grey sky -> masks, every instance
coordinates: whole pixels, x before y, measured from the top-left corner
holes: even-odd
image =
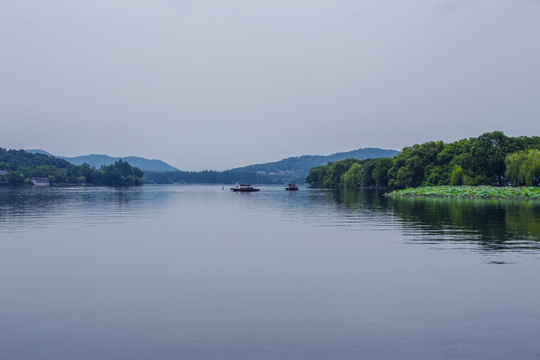
[[[224,169],[305,154],[327,154],[364,147],[398,148],[431,140],[451,141],[500,129],[508,135],[540,135],[540,1],[528,0],[388,1],[174,0],[91,0],[1,0],[0,5],[0,148],[41,148],[55,154],[69,156],[98,153],[120,156],[132,155],[162,159],[183,170]]]

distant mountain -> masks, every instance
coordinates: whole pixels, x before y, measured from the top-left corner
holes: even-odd
[[[279,161],[236,168],[221,172],[210,171],[202,172],[189,172],[181,171],[160,160],[151,160],[140,157],[131,156],[122,158],[96,154],[73,157],[54,156],[76,165],[88,164],[98,169],[102,166],[108,166],[121,159],[128,162],[132,166],[137,167],[144,171],[146,183],[203,182],[227,182],[231,179],[249,179],[253,182],[264,183],[285,183],[290,182],[303,183],[309,171],[313,167],[350,158],[355,158],[360,160],[383,157],[391,158],[398,154],[399,151],[376,148],[364,148],[346,152],[342,152],[329,155],[307,155],[286,158]],[[54,155],[40,149],[25,150],[31,153],[38,153],[50,156]]]
[[[25,149],[24,151],[28,152],[26,153],[36,154],[40,154],[50,156],[55,156],[42,149]]]
[[[212,171],[190,172],[183,171],[165,172],[158,173],[152,172],[148,172],[144,175],[146,183],[153,184],[192,183],[227,183],[244,182],[260,184],[304,183],[307,175],[312,167],[324,165],[331,161],[333,162],[350,158],[354,158],[362,160],[372,158],[389,157],[393,157],[399,153],[397,150],[388,150],[376,148],[366,148],[347,152],[337,153],[328,156],[314,155],[306,155],[298,157],[291,157],[279,161],[262,164],[251,165],[244,167],[236,168],[224,171]]]
[[[326,156],[320,155],[305,155],[297,157],[291,157],[275,162],[251,165],[244,167],[232,169],[231,171],[241,170],[246,171],[257,172],[261,174],[276,175],[290,175],[286,177],[301,177],[305,178],[311,168],[316,166],[325,165],[329,162],[333,162],[343,160],[348,158],[365,159],[385,157],[391,158],[400,153],[395,150],[391,150],[376,148],[364,148],[345,152],[341,152]]]
[[[76,165],[81,165],[86,163],[99,169],[102,166],[107,166],[112,164],[121,159],[127,162],[131,165],[139,168],[144,171],[162,172],[167,171],[177,171],[179,170],[160,160],[154,159],[150,160],[145,158],[132,156],[124,157],[113,157],[106,155],[93,154],[74,157],[60,157]]]
[[[113,157],[106,155],[101,155],[94,154],[90,155],[86,155],[73,157],[55,156],[57,158],[63,159],[75,165],[81,165],[85,163],[98,169],[102,166],[108,166],[113,164],[120,159],[127,162],[132,166],[137,167],[144,171],[160,172],[173,171],[179,171],[176,168],[160,160],[154,159],[148,159],[134,156],[122,157]],[[46,151],[39,149],[24,150],[31,153],[38,153],[50,156],[54,156]]]

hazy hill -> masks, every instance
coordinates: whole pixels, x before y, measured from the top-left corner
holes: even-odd
[[[343,160],[349,158],[353,158],[362,160],[365,159],[385,157],[391,158],[400,153],[395,150],[391,150],[376,148],[364,148],[345,152],[335,153],[327,156],[319,155],[305,155],[297,157],[291,157],[275,162],[251,165],[244,167],[233,169],[231,170],[240,170],[265,173],[268,174],[283,174],[288,173],[300,177],[306,177],[311,168],[316,166],[325,165],[329,162],[333,162]]]
[[[245,182],[257,184],[261,184],[304,183],[305,179],[311,168],[316,166],[325,165],[329,162],[333,162],[350,158],[354,158],[362,160],[371,158],[392,157],[398,154],[398,151],[375,148],[366,148],[347,152],[337,153],[328,156],[314,155],[306,155],[298,157],[291,157],[275,162],[261,164],[251,165],[219,172],[220,171],[184,172],[186,171],[163,172],[146,172],[144,176],[147,183],[169,184],[172,183],[226,183]]]
[[[131,156],[125,157],[113,157],[106,155],[90,154],[92,155],[87,155],[72,157],[55,156],[56,157],[67,161],[75,165],[81,165],[85,163],[98,169],[102,166],[108,166],[113,164],[120,159],[127,162],[132,166],[137,167],[144,171],[160,172],[171,171],[177,171],[179,170],[160,160],[154,159],[148,159],[140,157]],[[46,151],[39,149],[31,149],[25,151],[32,153],[38,153],[50,156],[54,156]]]
[[[276,183],[291,182],[302,183],[312,167],[325,165],[329,162],[334,162],[350,158],[363,159],[386,157],[394,157],[399,151],[376,148],[364,148],[351,151],[337,153],[330,155],[307,155],[286,158],[279,161],[236,168],[221,172],[210,171],[202,172],[189,172],[181,171],[160,160],[151,160],[139,157],[123,157],[122,160],[126,161],[131,165],[139,168],[145,172],[145,180],[149,183],[220,182],[228,183],[232,179],[236,181],[242,179],[256,183]],[[55,156],[76,165],[81,165],[85,163],[97,168],[114,164],[119,158],[106,155],[92,155],[69,157]],[[49,152],[37,149],[25,151],[52,156]]]

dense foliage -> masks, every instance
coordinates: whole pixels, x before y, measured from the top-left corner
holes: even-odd
[[[434,141],[407,147],[392,159],[381,158],[361,161],[350,159],[312,168],[306,178],[306,182],[313,186],[322,187],[333,187],[379,186],[399,189],[413,187],[436,185],[517,185],[538,186],[540,176],[540,137],[509,137],[498,131],[486,133],[476,138],[463,139],[446,145],[443,141]]]
[[[528,186],[538,185],[540,178],[540,151],[536,149],[529,149],[516,152],[511,154],[506,157],[506,174],[511,182],[515,184],[524,184]]]
[[[361,160],[351,158],[341,161],[331,162],[326,165],[318,166],[311,169],[305,181],[312,186],[318,187],[331,188],[342,186],[348,188],[379,186],[387,186],[387,175],[388,171],[392,165],[392,159],[386,158],[381,158]]]
[[[143,177],[143,173],[138,167],[133,167],[127,162],[120,160],[111,165],[101,167],[99,170],[86,164],[78,166],[72,164],[64,160],[38,153],[33,154],[20,150],[7,150],[0,147],[0,170],[6,175],[0,175],[0,183],[12,185],[20,185],[29,184],[32,177],[44,177],[48,178],[51,184],[87,184],[116,186],[139,185],[144,183]]]
[[[478,198],[490,198],[513,199],[540,199],[540,187],[506,187],[484,186],[425,186],[427,187],[411,188],[400,190],[396,190],[389,194],[392,196],[419,196],[469,198],[469,197]]]

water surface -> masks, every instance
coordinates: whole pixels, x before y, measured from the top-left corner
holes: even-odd
[[[281,186],[264,186],[259,193],[237,194],[217,186],[178,185],[131,188],[0,188],[0,359],[371,359],[540,359],[540,208],[537,202],[435,199],[389,199],[374,191],[341,192],[306,189],[289,193]]]

